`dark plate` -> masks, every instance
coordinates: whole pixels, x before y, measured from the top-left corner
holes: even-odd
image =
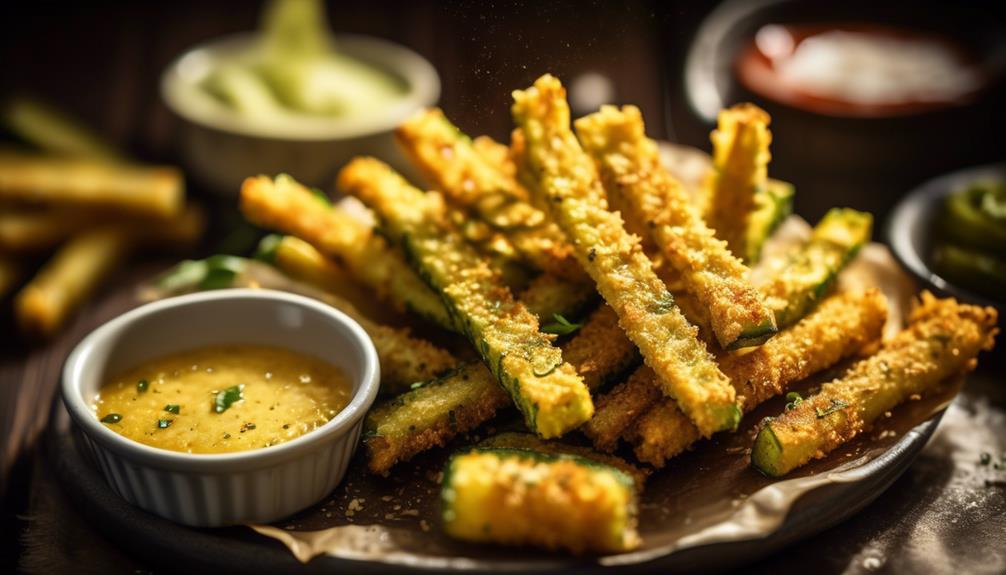
[[[376,560],[360,561],[324,555],[302,565],[278,542],[261,536],[244,527],[217,529],[194,529],[175,524],[131,506],[110,489],[97,469],[83,456],[61,401],[56,401],[46,443],[48,456],[71,499],[99,530],[124,549],[143,558],[146,563],[175,571],[204,571],[262,573],[320,573],[325,572],[382,573],[400,571],[404,565]],[[672,572],[721,569],[750,562],[847,519],[878,497],[912,462],[940,422],[942,411],[903,433],[887,449],[863,465],[849,469],[842,480],[814,488],[798,498],[777,530],[766,537],[747,538],[674,550],[671,546],[657,545],[615,561],[576,560],[554,555],[517,552],[508,554],[483,546],[468,546],[464,562],[450,565],[458,569],[488,572],[547,572],[575,568],[578,573]],[[646,495],[657,497],[678,479],[673,466],[652,481]],[[673,541],[679,538],[668,520],[667,525],[650,526],[648,539]],[[440,571],[442,566],[423,562],[411,565],[422,570]],[[683,463],[691,467],[704,456],[689,453]],[[862,451],[852,447],[844,456],[853,457]],[[767,488],[778,485],[762,478]]]
[[[938,274],[930,267],[931,237],[947,196],[973,182],[988,179],[1006,179],[1006,162],[960,170],[928,181],[908,194],[897,204],[887,222],[885,232],[886,240],[895,256],[904,267],[925,285],[938,294],[981,305],[997,307],[1001,314],[1006,311],[1006,299],[994,299],[954,285]]]

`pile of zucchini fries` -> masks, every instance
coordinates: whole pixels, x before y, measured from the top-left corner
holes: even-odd
[[[852,439],[886,411],[973,367],[978,351],[992,347],[996,312],[924,295],[909,324],[894,340],[880,342],[888,305],[878,290],[834,292],[835,278],[870,238],[872,217],[850,209],[833,209],[814,228],[811,238],[775,263],[760,284],[752,283],[748,266],[759,261],[762,246],[791,211],[794,187],[768,178],[770,133],[768,114],[749,103],[722,111],[713,138],[713,163],[698,205],[664,168],[636,107],[606,107],[572,124],[564,88],[549,74],[513,97],[514,130],[510,147],[482,137],[471,140],[436,109],[422,111],[398,129],[399,142],[433,189],[423,192],[375,158],[357,158],[339,172],[337,189],[370,207],[379,226],[371,227],[287,176],[249,178],[242,188],[241,207],[250,222],[289,235],[271,242],[268,257],[281,271],[339,294],[341,278],[350,278],[389,305],[468,341],[472,353],[451,353],[406,331],[363,318],[382,359],[384,401],[367,414],[365,444],[369,470],[381,475],[425,450],[463,440],[501,411],[515,406],[529,433],[498,435],[454,454],[443,477],[443,526],[447,533],[463,540],[535,545],[574,552],[619,552],[640,545],[634,514],[645,476],[706,437],[735,430],[743,414],[802,380],[854,357],[848,372],[761,426],[750,457],[756,470],[778,477]],[[336,297],[334,305],[353,307]]]

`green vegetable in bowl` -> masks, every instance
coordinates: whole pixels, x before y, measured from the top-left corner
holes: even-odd
[[[1002,180],[977,182],[952,194],[947,198],[932,255],[934,269],[947,280],[962,287],[990,295],[997,295],[1006,292],[1006,181]]]
[[[281,119],[293,113],[322,116],[354,116],[379,111],[400,97],[404,90],[399,80],[386,72],[341,54],[327,27],[324,5],[320,0],[272,0],[263,11],[261,40],[259,49],[221,59],[203,82],[203,88],[221,102],[246,117],[258,119]]]

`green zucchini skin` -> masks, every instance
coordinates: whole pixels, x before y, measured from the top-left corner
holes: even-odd
[[[777,327],[781,329],[794,324],[816,306],[833,285],[839,273],[856,255],[863,245],[867,244],[871,239],[872,218],[870,214],[847,208],[832,208],[815,227],[810,240],[793,255],[784,267],[763,289],[775,314]]]
[[[764,187],[755,193],[755,209],[750,215],[747,234],[746,251],[744,259],[749,265],[759,262],[763,246],[779,226],[792,214],[793,202],[795,195],[795,187],[790,183],[778,180],[769,179]]]
[[[520,409],[529,428],[545,437],[557,437],[582,424],[593,415],[593,406],[588,389],[574,368],[562,359],[561,351],[552,345],[550,338],[539,331],[537,318],[515,299],[500,277],[488,266],[483,257],[443,220],[442,205],[435,194],[427,194],[411,186],[388,166],[373,158],[357,158],[340,171],[339,184],[341,189],[357,196],[375,210],[384,225],[385,233],[400,244],[409,262],[427,284],[439,294],[454,324],[476,349],[483,361]]]

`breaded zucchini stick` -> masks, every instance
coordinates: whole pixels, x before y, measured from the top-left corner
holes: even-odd
[[[501,154],[500,145],[484,137],[477,146],[444,116],[440,109],[430,108],[419,112],[399,127],[396,136],[414,162],[426,176],[451,202],[475,213],[483,221],[502,233],[526,262],[537,269],[568,279],[587,283],[588,279],[578,265],[560,230],[550,223],[542,212],[530,204],[528,192],[516,181],[508,156]]]
[[[830,367],[879,340],[886,317],[886,302],[878,290],[871,290],[863,293],[838,294],[826,300],[818,310],[793,327],[782,332],[764,345],[746,354],[725,356],[721,361],[721,368],[730,376],[747,412],[771,397],[781,394],[792,384]],[[668,459],[680,454],[702,437],[672,402],[663,401],[642,415],[628,433],[635,446],[635,454],[640,460],[661,468]]]
[[[630,463],[621,457],[596,451],[588,447],[567,443],[560,440],[544,440],[533,434],[520,432],[504,432],[487,438],[478,444],[478,448],[492,448],[519,449],[552,455],[570,455],[590,460],[613,467],[633,478],[637,491],[641,493],[651,470],[639,467]]]
[[[809,242],[797,249],[781,270],[771,276],[770,281],[760,287],[775,315],[777,324],[780,328],[791,325],[809,312],[830,288],[840,272],[855,256],[861,247],[870,241],[872,218],[871,214],[846,208],[832,208],[815,227]]]
[[[721,347],[728,349],[759,345],[776,332],[775,319],[758,292],[748,280],[749,270],[728,249],[726,243],[715,238],[680,185],[662,166],[656,143],[645,135],[643,119],[639,109],[633,106],[622,107],[604,106],[601,111],[577,120],[575,124],[580,143],[595,161],[609,200],[615,208],[642,222],[646,233],[678,274],[685,290],[694,295],[707,310],[713,331]]]
[[[357,219],[322,203],[312,192],[287,175],[278,175],[275,180],[262,176],[245,180],[241,192],[241,209],[247,219],[254,224],[300,237],[326,255],[341,263],[358,281],[374,290],[378,298],[392,302],[400,311],[409,310],[442,327],[453,330],[455,326],[439,298],[386,241]]]
[[[426,340],[414,337],[404,328],[395,328],[380,324],[364,316],[350,302],[341,300],[343,296],[337,288],[348,281],[344,272],[309,244],[292,236],[285,236],[276,247],[272,263],[283,272],[296,279],[303,281],[337,297],[334,301],[334,305],[358,322],[372,339],[379,357],[381,368],[381,393],[386,394],[399,394],[409,390],[409,386],[416,382],[425,381],[449,371],[458,361],[447,351],[434,345]]]
[[[384,163],[371,158],[358,158],[342,169],[338,179],[340,189],[356,196],[375,210],[389,235],[399,243],[427,282],[438,291],[454,319],[522,413],[528,428],[545,437],[559,436],[589,419],[593,412],[590,395],[582,379],[571,365],[563,361],[561,351],[552,345],[551,338],[539,331],[537,318],[512,296],[509,290],[474,249],[443,221],[444,208],[436,194],[426,194],[410,185]]]
[[[366,435],[364,440],[368,458],[368,467],[373,473],[384,474],[397,462],[406,460],[431,447],[444,445],[456,436],[471,431],[492,417],[497,410],[513,404],[483,363],[475,362],[446,375],[434,382],[425,384],[371,411],[365,422]],[[563,354],[583,377],[585,383],[594,389],[624,370],[638,355],[634,347],[624,336],[609,314],[602,308],[590,316],[581,329],[562,345]],[[624,356],[607,351],[593,355],[591,350],[596,350],[606,341],[614,349],[622,349]]]
[[[575,317],[591,303],[597,299],[597,293],[593,283],[570,282],[549,274],[541,274],[531,280],[526,288],[518,294],[518,299],[534,314],[539,318],[539,322],[543,324],[550,322],[557,315],[568,317]]]
[[[564,549],[574,553],[627,551],[637,547],[640,541],[636,528],[637,501],[633,479],[617,469],[592,460],[566,455],[549,455],[522,449],[478,449],[455,455],[447,465],[442,484],[443,526],[449,536],[468,541],[523,545],[531,544],[549,549]]]
[[[765,111],[752,104],[744,103],[719,112],[717,129],[712,132],[711,139],[713,146],[713,166],[706,179],[707,203],[705,219],[719,238],[726,241],[731,252],[738,257],[743,257],[748,253],[746,238],[750,217],[755,207],[755,193],[764,187],[767,180],[767,166],[771,158],[769,147],[771,140],[771,133],[768,128],[770,117]]]
[[[61,247],[53,257],[31,281],[17,294],[15,302],[15,316],[21,328],[32,335],[45,337],[53,335],[67,318],[98,286],[107,276],[128,254],[130,241],[127,233],[120,226],[83,232]]]
[[[648,366],[640,366],[626,380],[595,399],[595,414],[581,429],[598,450],[606,452],[614,451],[623,435],[627,430],[631,429],[640,416],[661,402],[663,396],[657,384],[655,373]],[[689,428],[694,428],[689,421]]]
[[[994,309],[961,304],[952,299],[939,300],[925,291],[920,305],[913,313],[908,327],[884,345],[878,353],[858,362],[842,377],[823,385],[820,392],[764,424],[755,440],[752,453],[752,464],[765,474],[774,477],[782,476],[815,458],[822,458],[836,448],[857,436],[885,413],[913,397],[921,396],[946,379],[974,369],[977,353],[993,348],[997,315]]]
[[[461,366],[441,378],[425,383],[374,408],[367,414],[363,441],[366,448],[368,469],[375,474],[386,475],[393,466],[431,448],[444,445],[459,434],[467,433],[493,417],[497,411],[511,404],[510,398],[483,364],[476,361]]]
[[[705,346],[697,338],[697,331],[681,314],[665,284],[654,272],[636,237],[626,232],[620,216],[608,210],[602,187],[591,159],[583,151],[569,126],[569,110],[564,89],[556,78],[546,74],[531,89],[514,92],[513,114],[526,139],[528,163],[539,183],[535,192],[542,194],[541,203],[548,205],[551,216],[575,247],[579,263],[592,277],[605,300],[617,313],[622,327],[641,352],[646,363],[658,374],[663,392],[675,399],[706,436],[721,430],[735,429],[740,417],[734,391]]]
[[[562,346],[564,359],[575,367],[589,389],[594,392],[638,363],[640,359],[637,348],[624,335],[618,323],[618,316],[608,305],[602,305],[593,312],[573,338]]]
[[[72,159],[22,154],[9,151],[0,151],[0,200],[65,207],[97,208],[156,218],[169,219],[180,213],[184,204],[184,182],[180,171],[173,167],[145,167],[110,163],[88,159]]]
[[[765,187],[757,192],[754,199],[754,209],[749,218],[745,244],[746,251],[743,258],[748,265],[752,265],[760,260],[762,249],[765,243],[782,223],[791,215],[795,190],[792,184],[778,180],[769,179],[766,183]]]
[[[0,123],[20,138],[49,153],[68,156],[85,157],[111,162],[123,161],[122,154],[78,122],[43,102],[23,96],[15,96],[0,104]]]

